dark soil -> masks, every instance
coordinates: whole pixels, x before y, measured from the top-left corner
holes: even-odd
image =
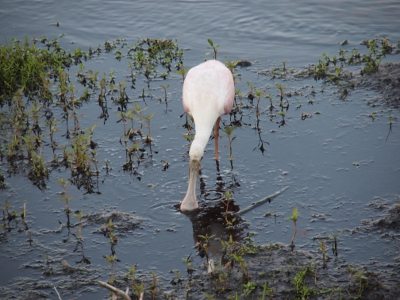
[[[233,258],[226,251],[214,266],[213,272],[209,273],[209,267],[205,265],[196,270],[188,270],[188,275],[183,278],[179,276],[171,280],[169,284],[158,286],[154,299],[214,299],[380,299],[399,299],[400,291],[400,265],[395,262],[377,267],[375,262],[356,266],[341,262],[340,257],[328,257],[324,258],[320,251],[316,253],[294,250],[288,245],[277,244],[265,246],[255,246],[250,239],[245,240],[240,246],[236,244],[236,254],[241,257],[239,248],[248,253],[242,255],[242,261]],[[369,205],[386,213],[382,218],[372,222],[366,222],[350,232],[375,232],[391,233],[384,235],[385,243],[398,243],[400,236],[400,205],[395,205],[389,209],[384,205],[372,203]],[[144,280],[145,284],[145,299],[153,299],[151,292],[154,287],[154,279],[149,275],[143,275],[136,279],[137,286]],[[131,281],[124,277],[120,277],[115,284],[122,290],[131,285]],[[132,299],[137,299],[135,295],[131,295]]]
[[[116,274],[113,285],[124,291],[128,286],[131,290],[130,295],[132,299],[138,299],[135,295],[135,288],[143,283],[145,294],[144,299],[206,299],[206,295],[212,299],[399,299],[400,291],[400,266],[396,260],[392,263],[380,266],[372,262],[365,265],[352,265],[340,261],[340,257],[323,257],[321,251],[309,252],[292,249],[289,245],[273,244],[266,246],[255,246],[250,238],[245,238],[241,243],[235,242],[230,252],[226,249],[220,258],[216,259],[212,273],[209,273],[208,265],[196,266],[188,270],[188,275],[173,275],[168,279],[162,278],[155,274]],[[64,261],[58,259],[53,261],[41,261],[24,267],[41,269],[45,279],[38,281],[32,278],[20,277],[7,287],[1,287],[0,294],[1,299],[55,299],[54,280],[57,280],[57,287],[63,295],[62,299],[69,299],[78,293],[78,298],[84,299],[84,295],[98,290],[97,280],[103,276],[105,270],[94,269],[90,266],[72,267]],[[372,202],[369,206],[384,213],[383,217],[374,221],[366,221],[351,232],[373,232],[383,233],[383,243],[399,243],[400,233],[400,205],[397,204],[390,208],[384,204]],[[93,214],[85,219],[87,223],[103,225],[112,217],[115,230],[129,231],[140,224],[142,219],[119,212]]]
[[[391,107],[400,108],[400,63],[394,62],[387,63],[381,63],[379,66],[378,71],[370,74],[366,74],[360,77],[360,85],[367,87],[371,87],[371,88],[379,91],[382,95],[381,102],[382,100]]]

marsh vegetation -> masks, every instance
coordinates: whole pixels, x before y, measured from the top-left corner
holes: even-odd
[[[196,299],[309,299],[322,296],[338,299],[354,299],[383,294],[396,294],[396,288],[390,285],[396,276],[367,271],[364,267],[340,264],[340,234],[356,229],[337,230],[330,235],[318,237],[319,243],[310,253],[299,250],[294,245],[307,233],[297,228],[301,210],[295,207],[288,219],[293,222],[292,238],[285,244],[256,245],[250,233],[245,234],[246,222],[235,202],[241,188],[236,169],[238,135],[250,137],[252,154],[265,155],[270,144],[268,133],[277,133],[295,119],[306,122],[322,114],[313,108],[320,95],[330,90],[341,101],[346,101],[357,88],[372,80],[381,69],[400,71],[383,61],[386,55],[398,53],[398,45],[391,45],[389,38],[376,38],[362,42],[362,49],[340,50],[336,57],[324,53],[319,61],[300,70],[289,67],[285,60],[278,66],[265,68],[259,65],[252,68],[238,60],[224,60],[237,82],[234,109],[221,126],[228,151],[229,168],[221,172],[217,161],[217,187],[207,189],[201,188],[202,205],[203,215],[192,217],[193,226],[208,227],[206,220],[214,220],[223,230],[218,238],[203,229],[195,230],[196,254],[205,260],[200,263],[190,256],[182,258],[188,274],[175,270],[171,278],[161,280],[156,270],[145,274],[132,264],[127,271],[117,267],[121,262],[118,253],[118,242],[142,226],[144,219],[125,212],[106,212],[96,205],[86,212],[76,203],[77,199],[71,190],[83,191],[83,195],[102,196],[102,185],[113,169],[121,171],[140,183],[147,168],[165,173],[176,160],[187,160],[188,146],[193,138],[194,126],[190,117],[179,114],[178,124],[171,131],[175,140],[184,147],[173,157],[166,155],[162,140],[167,138],[159,130],[171,110],[170,101],[180,101],[179,88],[188,69],[184,62],[184,52],[175,39],[140,39],[132,43],[124,39],[109,41],[85,51],[80,48],[68,51],[61,47],[59,40],[43,37],[12,41],[0,47],[0,130],[0,182],[2,191],[9,189],[9,182],[16,176],[26,177],[38,190],[45,191],[50,184],[59,186],[59,191],[50,197],[58,200],[62,218],[54,229],[41,233],[46,234],[67,232],[61,243],[73,244],[72,250],[80,259],[73,265],[65,261],[67,249],[57,243],[50,249],[31,234],[34,217],[30,212],[35,200],[27,199],[22,203],[11,203],[5,196],[0,199],[3,209],[1,243],[12,243],[12,235],[25,232],[27,247],[39,247],[44,257],[36,264],[26,264],[27,268],[37,269],[50,280],[35,286],[35,278],[18,280],[3,291],[3,295],[23,295],[35,299],[56,292],[63,296],[75,289],[78,293],[91,292],[99,279],[108,278],[108,283],[123,291],[128,286],[131,299],[139,299],[143,293],[146,299],[173,299],[186,296]],[[387,116],[388,136],[397,123],[399,98],[397,78],[388,71],[384,80],[378,77],[376,87],[384,93],[380,99],[367,99],[364,104],[377,109],[367,117],[373,120],[381,116]],[[103,268],[92,267],[92,258],[85,253],[85,247],[94,242],[88,228],[104,236],[108,251],[102,254]],[[121,159],[105,156],[101,149],[107,138],[104,133],[110,126],[118,138],[117,152]],[[90,63],[104,56],[117,62],[127,74],[117,75],[113,70],[100,72]],[[252,72],[267,82],[247,82],[243,72]],[[210,52],[206,57],[218,57],[219,46],[209,39]],[[60,290],[54,289],[48,281],[61,279]],[[147,187],[154,188],[159,184],[155,175]],[[391,225],[398,236],[399,224],[396,218]],[[277,218],[278,213],[265,213],[266,218]],[[87,115],[88,107],[97,114],[95,118]],[[389,211],[391,218],[395,218],[396,205]],[[292,82],[303,80],[308,83],[292,86]],[[212,244],[218,244],[218,257],[213,251]],[[323,82],[320,89],[308,82]],[[372,230],[376,224],[368,224],[364,230]],[[26,287],[24,292],[15,287],[21,284]],[[164,152],[161,160],[157,154]]]

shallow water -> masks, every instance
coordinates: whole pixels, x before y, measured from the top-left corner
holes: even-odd
[[[302,90],[305,95],[296,99],[304,103],[300,110],[295,109],[295,98],[286,119],[287,125],[282,127],[266,119],[262,119],[263,139],[269,143],[264,154],[257,149],[259,140],[254,127],[254,114],[242,120],[250,125],[235,129],[233,147],[233,171],[230,164],[226,138],[221,140],[219,172],[223,180],[219,182],[210,141],[202,165],[203,190],[210,191],[209,199],[221,197],[214,191],[233,186],[235,203],[242,208],[286,186],[290,187],[282,195],[245,215],[246,232],[256,233],[254,240],[261,244],[273,242],[290,243],[293,227],[287,218],[296,205],[301,213],[298,223],[299,230],[306,232],[306,237],[296,236],[297,248],[318,252],[318,243],[311,238],[332,234],[359,226],[363,219],[375,218],[380,214],[366,205],[375,200],[391,205],[396,201],[395,195],[399,193],[400,158],[398,154],[400,135],[396,123],[389,135],[388,114],[367,105],[364,99],[377,96],[377,92],[360,89],[353,91],[346,101],[339,100],[334,88],[326,87],[322,94],[322,83],[309,79],[283,82],[290,91]],[[9,41],[11,37],[57,37],[63,33],[62,46],[69,49],[95,47],[107,40],[127,37],[129,45],[139,37],[178,39],[180,47],[185,48],[184,63],[187,68],[205,60],[209,38],[220,45],[218,58],[232,60],[246,58],[256,63],[251,68],[238,70],[242,75],[236,88],[248,92],[247,81],[276,95],[275,82],[282,82],[254,72],[287,61],[288,68],[300,68],[321,58],[321,53],[337,54],[339,48],[353,49],[363,40],[379,36],[390,36],[393,43],[399,39],[398,2],[358,1],[301,1],[262,1],[234,3],[230,1],[172,1],[168,2],[88,1],[78,3],[50,1],[2,1],[0,8],[1,41]],[[186,271],[182,258],[196,255],[193,225],[190,219],[173,208],[186,193],[188,160],[181,105],[181,80],[177,75],[168,80],[168,110],[156,100],[164,95],[157,82],[153,82],[148,112],[157,112],[151,126],[155,141],[153,158],[138,168],[139,176],[121,170],[125,160],[124,146],[119,143],[123,130],[116,115],[117,107],[110,104],[110,117],[105,124],[98,117],[102,111],[95,103],[85,104],[81,110],[83,127],[89,127],[98,122],[94,138],[99,144],[100,160],[109,160],[113,170],[102,170],[94,190],[101,194],[88,194],[72,185],[68,191],[75,196],[70,207],[91,214],[101,210],[126,212],[145,219],[139,229],[120,235],[114,250],[121,261],[115,265],[116,270],[125,272],[134,263],[140,271],[154,270],[167,278],[171,270]],[[89,258],[93,267],[103,269],[100,280],[108,280],[109,265],[103,256],[110,255],[111,249],[107,238],[96,232],[98,226],[87,225],[83,230],[83,249],[66,228],[56,232],[66,220],[62,202],[57,199],[61,191],[57,178],[70,178],[69,170],[53,169],[46,191],[40,192],[25,176],[13,175],[5,179],[10,188],[1,192],[1,201],[7,199],[13,208],[20,210],[25,199],[28,206],[28,218],[33,245],[27,244],[25,233],[13,231],[7,234],[7,242],[1,242],[1,265],[9,271],[0,273],[0,285],[7,286],[15,277],[22,276],[52,280],[56,286],[62,276],[47,277],[43,275],[46,255],[56,263],[64,258],[72,265],[84,256]],[[366,263],[372,259],[384,263],[392,263],[397,249],[390,246],[382,256],[379,234],[354,235],[344,232],[339,243],[340,258],[351,263]],[[128,71],[127,62],[117,62],[111,55],[103,55],[85,64],[86,68],[106,72],[114,70],[120,81]],[[85,294],[84,299],[97,299],[106,292],[97,288],[98,292]],[[128,92],[131,99],[137,100],[141,92],[139,88]],[[314,114],[312,118],[300,120],[301,111]],[[375,110],[379,117],[373,121],[367,116]],[[6,172],[7,166],[4,160],[0,165],[2,174]],[[267,210],[278,217],[263,217]],[[346,39],[351,43],[347,46],[337,45]],[[309,97],[314,98],[314,105],[306,105]],[[313,85],[317,93],[315,97],[310,95]],[[163,172],[163,161],[171,166]],[[386,59],[399,61],[396,55]],[[398,116],[398,111],[392,111],[393,116]],[[196,258],[197,265],[203,261]]]

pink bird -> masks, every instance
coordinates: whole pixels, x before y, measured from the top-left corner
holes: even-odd
[[[235,94],[234,81],[231,71],[222,63],[216,60],[209,60],[189,70],[185,79],[183,87],[183,106],[185,111],[193,117],[195,124],[195,136],[190,148],[189,154],[190,158],[188,187],[186,195],[182,202],[180,207],[181,211],[192,211],[198,209],[198,203],[196,197],[196,185],[199,172],[201,168],[201,160],[204,154],[204,150],[207,144],[214,125],[215,155],[215,159],[219,160],[218,151],[218,137],[220,118],[222,115],[230,113],[233,105]]]

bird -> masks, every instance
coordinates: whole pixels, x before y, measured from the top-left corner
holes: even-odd
[[[215,60],[209,60],[190,69],[187,74],[183,84],[182,97],[182,101],[185,112],[193,117],[195,125],[195,135],[190,147],[189,154],[190,159],[189,166],[189,173],[187,193],[180,206],[180,210],[184,212],[190,212],[198,209],[198,204],[196,196],[196,185],[199,172],[201,168],[201,161],[214,125],[215,155],[215,159],[219,160],[218,149],[219,124],[222,115],[231,113],[234,101],[235,93],[234,81],[232,73],[222,62]]]

